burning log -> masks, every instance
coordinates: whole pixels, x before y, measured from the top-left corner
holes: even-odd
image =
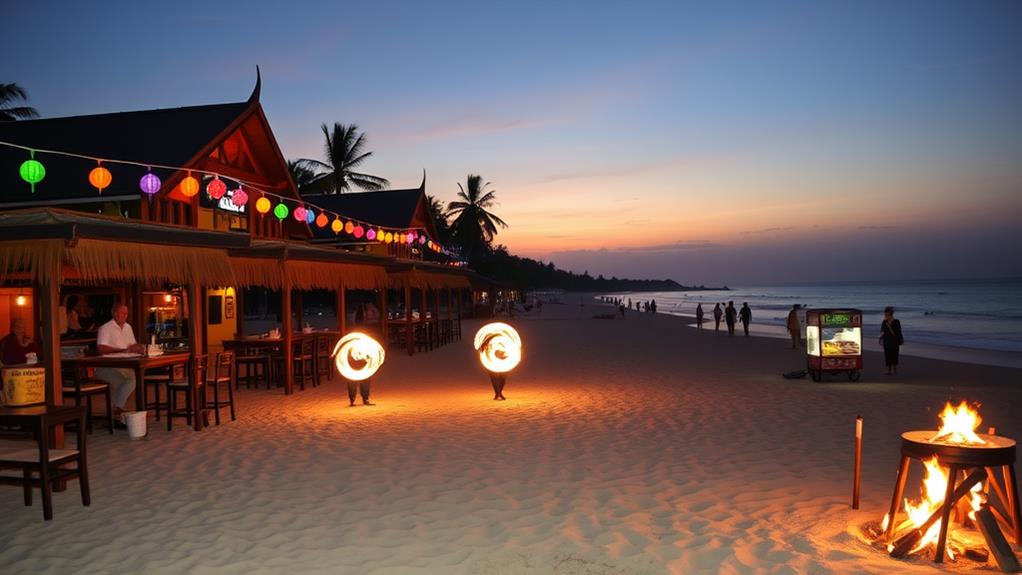
[[[899,538],[894,544],[890,552],[891,557],[903,558],[921,541],[926,533],[934,523],[943,517],[942,536],[946,536],[946,530],[951,508],[955,502],[970,492],[973,486],[978,484],[988,476],[985,469],[979,468],[972,473],[946,497],[941,507],[934,511],[920,527]],[[949,479],[948,489],[950,493],[954,480],[953,474]],[[938,549],[943,551],[943,540],[938,543]],[[941,558],[937,558],[938,562]]]
[[[985,539],[989,549],[1002,572],[1011,573],[1022,571],[1022,567],[1013,552],[1010,545],[999,528],[997,520],[986,506],[975,513],[978,526]]]

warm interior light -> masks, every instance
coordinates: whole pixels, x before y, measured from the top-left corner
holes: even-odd
[[[18,295],[20,296],[17,296],[15,301],[17,306],[21,307],[25,306],[27,302],[27,298],[22,295]]]
[[[374,375],[385,360],[385,352],[382,346],[374,339],[368,335],[360,332],[351,332],[338,341],[332,353],[336,368],[341,375],[347,379],[354,381],[362,381],[368,379]]]
[[[945,407],[939,416],[942,422],[937,434],[928,441],[932,442],[973,445],[982,445],[987,442],[978,436],[975,431],[982,421],[977,411],[969,407],[963,400],[957,407],[953,407],[950,402],[946,403]]]
[[[520,337],[516,330],[511,326],[501,322],[495,322],[483,326],[476,334],[474,340],[474,348],[479,351],[480,361],[487,370],[496,373],[505,373],[515,368],[521,360],[521,349],[522,345]]]
[[[162,297],[165,303],[169,303],[173,302],[173,296],[170,294],[166,294]]]

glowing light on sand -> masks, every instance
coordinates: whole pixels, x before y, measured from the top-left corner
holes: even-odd
[[[385,350],[375,339],[361,332],[351,332],[338,341],[332,354],[334,358],[336,368],[343,377],[352,381],[363,381],[371,378],[385,361]]]
[[[489,371],[495,373],[506,373],[515,368],[520,362],[522,344],[519,335],[515,329],[509,325],[499,322],[495,322],[483,326],[476,334],[474,340],[474,348],[479,351],[480,359],[484,367]]]
[[[940,415],[942,423],[938,433],[928,441],[932,442],[972,445],[982,445],[987,442],[978,436],[975,431],[982,421],[977,411],[969,407],[963,400],[957,407],[953,407],[949,401]]]

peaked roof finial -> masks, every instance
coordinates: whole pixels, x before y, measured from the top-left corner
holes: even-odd
[[[255,86],[251,95],[248,101],[251,102],[258,102],[260,94],[261,88],[261,76],[259,66],[256,66],[257,72],[257,78]]]
[[[422,181],[419,188],[421,191],[425,191],[426,187],[426,171],[427,170],[423,169],[423,176]]]

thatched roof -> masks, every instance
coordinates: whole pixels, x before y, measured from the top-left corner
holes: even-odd
[[[0,282],[11,276],[22,276],[44,284],[66,278],[76,278],[86,283],[95,284],[113,281],[139,281],[151,284],[173,283],[186,284],[195,279],[205,285],[232,285],[234,278],[224,247],[246,245],[249,238],[237,234],[196,230],[182,226],[149,223],[48,208],[0,213]],[[59,277],[52,277],[54,269],[60,269]]]
[[[238,286],[257,286],[280,289],[283,274],[287,273],[292,287],[300,290],[323,289],[335,290],[343,286],[348,289],[373,289],[386,287],[388,280],[384,264],[392,259],[330,249],[319,248],[295,242],[269,241],[253,241],[250,247],[230,250],[230,260]]]

